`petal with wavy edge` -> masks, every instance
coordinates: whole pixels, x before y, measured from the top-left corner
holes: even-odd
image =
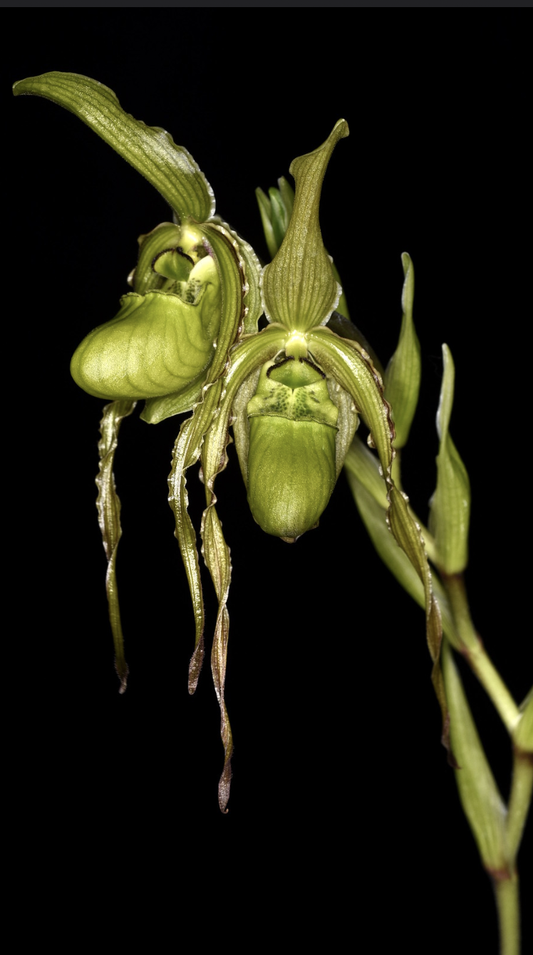
[[[202,401],[196,406],[192,416],[183,423],[174,447],[171,470],[168,481],[169,485],[169,502],[174,514],[176,526],[175,535],[178,541],[188,581],[192,602],[195,621],[195,643],[189,669],[189,693],[193,694],[196,688],[204,656],[204,642],[203,637],[205,616],[201,578],[195,530],[188,512],[188,498],[186,486],[186,470],[197,462],[200,456],[202,442],[216,412],[222,388],[222,382],[218,381],[213,385],[208,385]]]
[[[233,751],[233,738],[225,700],[225,682],[229,628],[229,616],[226,605],[231,581],[231,562],[229,549],[225,541],[220,521],[214,507],[209,507],[204,513],[201,530],[203,543],[202,550],[203,556],[211,575],[219,605],[211,655],[211,665],[213,680],[221,714],[221,737],[224,748],[224,765],[218,787],[220,811],[226,812],[230,793],[231,771],[231,759]]]
[[[363,442],[360,438],[356,436],[349,449],[344,462],[350,480],[356,482],[358,486],[362,486],[367,493],[371,495],[380,509],[386,512],[388,508],[387,488],[380,470],[380,466],[377,458]]]
[[[204,609],[200,571],[195,531],[189,516],[186,486],[186,470],[201,457],[203,476],[206,489],[207,506],[202,521],[203,554],[217,591],[219,605],[212,657],[213,676],[221,711],[221,732],[225,750],[224,769],[220,780],[219,795],[220,807],[224,811],[227,804],[231,774],[230,764],[232,749],[231,731],[224,700],[224,688],[227,638],[229,623],[226,606],[230,575],[229,554],[215,509],[214,481],[217,473],[224,468],[227,461],[225,451],[233,399],[240,385],[253,369],[279,350],[286,336],[285,330],[271,328],[239,344],[234,351],[232,364],[228,376],[206,386],[203,399],[196,407],[192,416],[183,424],[175,446],[171,473],[169,477],[169,500],[175,516],[177,537],[188,578],[196,624],[195,646],[189,670],[189,692],[194,694],[204,655]]]
[[[216,216],[206,227],[206,235],[211,235],[213,229],[218,229],[233,246],[242,273],[243,283],[242,289],[244,298],[244,316],[242,334],[255,334],[258,329],[258,321],[263,311],[261,296],[261,282],[262,268],[258,258],[252,246],[247,242],[225,222]]]
[[[449,720],[439,659],[442,636],[442,626],[439,608],[432,591],[431,574],[420,531],[409,510],[405,496],[394,486],[391,475],[391,467],[394,453],[392,446],[394,431],[390,415],[390,407],[383,397],[382,380],[373,367],[369,358],[358,343],[340,339],[327,329],[319,328],[308,332],[309,349],[324,370],[352,395],[358,411],[369,428],[378,454],[388,490],[390,505],[388,515],[390,527],[395,539],[408,556],[423,584],[425,597],[427,642],[433,662],[432,681],[441,709],[443,724],[443,743],[449,750]]]
[[[186,470],[199,460],[205,436],[211,426],[219,405],[223,382],[222,375],[225,370],[229,349],[238,336],[242,327],[244,308],[244,284],[242,267],[236,243],[221,226],[216,225],[209,228],[209,239],[221,281],[222,295],[220,334],[200,402],[195,406],[192,416],[183,423],[174,448],[172,467],[169,477],[169,501],[176,520],[176,533],[187,575],[192,600],[196,628],[195,647],[191,661],[189,675],[189,692],[194,693],[203,660],[203,641],[204,613],[202,589],[195,531],[188,513],[188,500],[186,488]]]
[[[425,609],[426,598],[422,581],[407,555],[392,535],[387,520],[388,503],[382,478],[379,474],[377,459],[368,451],[360,440],[356,439],[346,458],[345,464],[348,480],[360,515],[377,552],[387,567],[400,584],[422,609]],[[461,643],[457,634],[447,596],[438,578],[432,577],[433,590],[441,611],[443,630],[454,646],[460,649]]]
[[[442,624],[439,606],[433,593],[431,574],[420,531],[409,510],[407,497],[395,487],[390,487],[389,492],[390,506],[388,516],[390,527],[395,539],[408,556],[423,584],[425,597],[427,643],[433,663],[431,680],[441,709],[442,719],[442,741],[448,752],[449,763],[456,765],[449,743],[449,717],[444,684],[440,662],[440,654],[442,638]]]
[[[233,740],[224,695],[229,627],[229,617],[226,606],[231,579],[231,564],[230,555],[216,510],[216,498],[214,487],[216,477],[227,465],[226,449],[229,439],[229,426],[232,414],[234,400],[242,384],[256,368],[279,351],[286,336],[286,331],[271,327],[258,334],[243,341],[233,350],[231,367],[224,381],[215,383],[217,388],[223,389],[215,400],[222,394],[217,413],[205,435],[201,455],[203,478],[206,490],[206,507],[202,519],[202,552],[213,582],[219,603],[211,660],[213,678],[221,715],[221,736],[224,747],[224,765],[219,784],[219,804],[222,811],[226,811],[230,789]],[[181,492],[177,486],[177,500]]]
[[[390,414],[390,407],[384,399],[382,380],[372,363],[369,356],[358,342],[341,339],[328,329],[323,327],[312,329],[307,336],[309,350],[316,360],[319,366],[347,392],[352,396],[357,410],[370,430],[385,476],[389,474],[393,459],[392,442],[394,432]]]
[[[127,684],[128,668],[125,660],[118,594],[116,579],[116,558],[118,544],[122,533],[120,521],[120,500],[116,492],[113,470],[114,457],[117,445],[119,429],[123,418],[131,414],[135,407],[135,402],[127,401],[116,401],[105,406],[101,423],[101,438],[98,446],[100,462],[96,483],[98,488],[97,507],[100,527],[108,564],[106,579],[106,586],[110,621],[115,649],[115,667],[121,683],[120,693],[125,692]]]

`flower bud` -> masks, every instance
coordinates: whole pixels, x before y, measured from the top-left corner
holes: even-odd
[[[429,528],[435,539],[436,556],[435,561],[438,568],[448,575],[462,573],[468,564],[468,538],[471,502],[470,482],[467,470],[449,433],[449,425],[453,405],[455,374],[453,359],[447,344],[442,345],[444,367],[437,421],[437,430],[440,438],[439,453],[437,459],[437,487],[430,501]]]
[[[265,532],[291,542],[316,525],[328,502],[336,482],[335,450],[338,410],[329,395],[325,375],[307,359],[290,358],[280,362],[268,361],[262,368],[256,393],[247,406],[250,429],[247,469],[248,483],[248,500],[254,518]]]
[[[398,346],[388,365],[385,375],[385,396],[392,408],[395,430],[395,448],[400,449],[406,445],[418,401],[421,375],[421,367],[420,346],[413,322],[414,270],[408,253],[402,253],[402,262],[404,273],[404,283],[402,297],[402,308],[403,316]]]

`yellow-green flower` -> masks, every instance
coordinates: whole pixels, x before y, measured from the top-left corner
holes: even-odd
[[[196,622],[196,642],[190,668],[189,689],[194,692],[203,657],[204,611],[196,533],[188,513],[186,469],[200,461],[207,501],[201,524],[202,550],[219,602],[211,663],[220,708],[225,760],[219,787],[220,808],[225,811],[229,796],[232,737],[224,696],[229,619],[226,606],[231,579],[229,551],[216,510],[215,481],[226,463],[226,449],[232,429],[252,513],[265,532],[293,541],[318,524],[335,486],[360,419],[367,425],[379,460],[391,532],[415,568],[424,588],[429,642],[438,658],[440,622],[420,533],[393,478],[394,429],[389,402],[385,400],[382,378],[363,342],[333,331],[345,329],[342,320],[328,326],[343,292],[321,237],[319,211],[322,182],[335,145],[349,133],[347,121],[339,120],[322,146],[292,161],[295,195],[281,185],[272,237],[273,261],[262,270],[251,247],[215,214],[213,192],[192,157],[163,130],[147,127],[123,111],[112,91],[90,79],[73,74],[53,73],[21,81],[14,93],[35,93],[49,98],[77,114],[153,184],[170,204],[174,218],[141,238],[132,291],[122,298],[118,314],[89,333],[71,359],[75,382],[91,394],[111,401],[103,411],[98,510],[109,565],[107,585],[118,672],[124,690],[127,676],[116,586],[116,552],[120,536],[119,503],[111,473],[120,423],[140,398],[147,401],[141,416],[151,424],[183,411],[191,412],[178,431],[169,483],[177,535],[189,582]],[[258,318],[265,313],[267,326],[258,332]]]

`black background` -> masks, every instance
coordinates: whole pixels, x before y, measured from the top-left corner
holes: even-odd
[[[253,189],[273,185],[294,157],[317,147],[342,115],[352,131],[336,148],[324,185],[321,222],[325,243],[339,267],[355,321],[386,363],[394,348],[400,322],[401,251],[409,251],[416,269],[415,318],[423,352],[423,392],[404,466],[406,490],[423,520],[434,485],[437,442],[434,424],[445,340],[456,359],[456,397],[451,431],[471,476],[473,498],[469,590],[473,614],[488,651],[518,702],[531,686],[528,549],[528,496],[531,161],[526,144],[531,89],[520,17],[485,13],[467,30],[462,19],[415,21],[411,15],[376,21],[352,11],[115,10],[54,13],[20,12],[3,61],[4,149],[9,156],[3,207],[17,213],[8,228],[4,286],[9,300],[5,419],[9,437],[7,506],[15,613],[8,675],[17,815],[37,873],[52,854],[73,874],[96,862],[100,875],[138,873],[141,884],[158,880],[180,922],[176,885],[183,876],[193,891],[226,898],[234,937],[243,931],[242,912],[252,906],[261,935],[282,925],[287,942],[371,934],[370,951],[385,951],[404,938],[410,951],[497,951],[494,906],[439,738],[439,714],[432,690],[422,614],[383,569],[365,535],[342,476],[319,528],[290,547],[263,534],[250,517],[235,455],[218,483],[219,509],[233,558],[227,700],[235,740],[234,777],[228,815],[218,811],[216,789],[222,762],[217,705],[207,664],[195,698],[187,696],[187,668],[193,640],[192,615],[165,485],[178,419],[151,428],[134,417],[124,422],[116,465],[124,531],[119,554],[119,581],[131,683],[125,696],[118,697],[104,591],[105,561],[94,508],[100,402],[77,390],[69,376],[69,356],[88,330],[114,316],[136,257],[136,238],[169,216],[156,191],[71,114],[40,98],[9,98],[12,81],[51,70],[82,72],[113,88],[125,109],[149,124],[163,126],[193,154],[215,191],[218,210],[266,257]],[[500,721],[474,680],[466,679],[469,696],[504,797],[509,789],[510,747]],[[192,512],[198,526],[204,492],[194,471],[188,473]],[[216,609],[206,580],[208,645]],[[523,847],[524,886],[531,885],[532,853]],[[525,916],[524,952],[532,931]]]

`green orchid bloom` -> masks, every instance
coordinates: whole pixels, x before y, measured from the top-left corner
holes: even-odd
[[[141,418],[151,424],[182,412],[191,412],[178,429],[169,481],[169,496],[195,613],[196,637],[189,675],[189,692],[195,691],[204,655],[204,604],[196,533],[188,512],[185,472],[199,461],[206,494],[206,505],[201,524],[202,553],[218,597],[218,611],[210,661],[221,714],[221,733],[225,754],[219,789],[219,807],[225,812],[229,798],[233,741],[224,696],[229,626],[227,603],[231,579],[230,554],[216,510],[215,481],[225,466],[232,431],[253,517],[265,532],[292,542],[319,524],[362,418],[379,461],[390,530],[421,582],[426,610],[427,636],[434,663],[434,683],[445,721],[446,706],[439,664],[441,622],[420,530],[411,514],[405,494],[394,484],[395,429],[381,374],[366,346],[337,313],[342,290],[320,232],[319,207],[323,179],[336,144],[350,132],[344,119],[339,120],[322,146],[294,160],[289,170],[295,179],[295,195],[283,186],[283,203],[277,206],[278,226],[272,236],[273,261],[262,270],[252,248],[215,214],[213,191],[189,153],[161,129],[147,127],[122,110],[113,92],[92,80],[73,74],[52,73],[16,83],[14,92],[39,94],[73,111],[151,182],[170,204],[174,218],[140,239],[139,259],[131,279],[132,290],[122,298],[118,315],[90,332],[73,355],[71,370],[76,383],[90,394],[110,401],[103,412],[97,508],[108,560],[107,591],[121,689],[125,689],[127,676],[116,583],[116,555],[120,532],[120,504],[113,481],[113,464],[120,424],[140,399],[146,402]],[[264,313],[268,324],[258,332],[258,318]]]
[[[227,371],[218,388],[218,412],[206,434],[200,455],[208,505],[202,520],[203,553],[217,592],[219,609],[213,646],[212,665],[222,716],[222,736],[225,748],[225,764],[219,787],[220,806],[225,809],[229,792],[232,737],[224,701],[224,685],[229,625],[227,602],[231,576],[229,552],[216,511],[215,480],[227,462],[226,450],[231,426],[253,516],[265,531],[292,542],[317,524],[327,504],[350,447],[361,417],[370,429],[370,444],[377,450],[389,512],[389,528],[420,578],[425,596],[428,644],[434,662],[433,679],[446,727],[447,713],[440,663],[441,622],[420,531],[409,510],[407,498],[393,483],[394,431],[390,407],[384,397],[382,379],[365,348],[354,338],[342,338],[327,326],[342,293],[321,238],[318,213],[322,181],[335,144],[349,133],[347,123],[341,119],[321,147],[293,162],[290,170],[296,182],[294,205],[286,234],[272,263],[263,269],[261,285],[263,308],[269,324],[257,334],[246,336],[231,349]],[[196,546],[187,513],[185,470],[194,461],[189,449],[199,446],[193,418],[178,436],[170,479],[171,503],[176,516],[177,532],[188,567],[197,569]],[[197,619],[204,619],[199,572],[190,583]],[[198,642],[191,666],[191,680],[197,679],[203,650]]]

